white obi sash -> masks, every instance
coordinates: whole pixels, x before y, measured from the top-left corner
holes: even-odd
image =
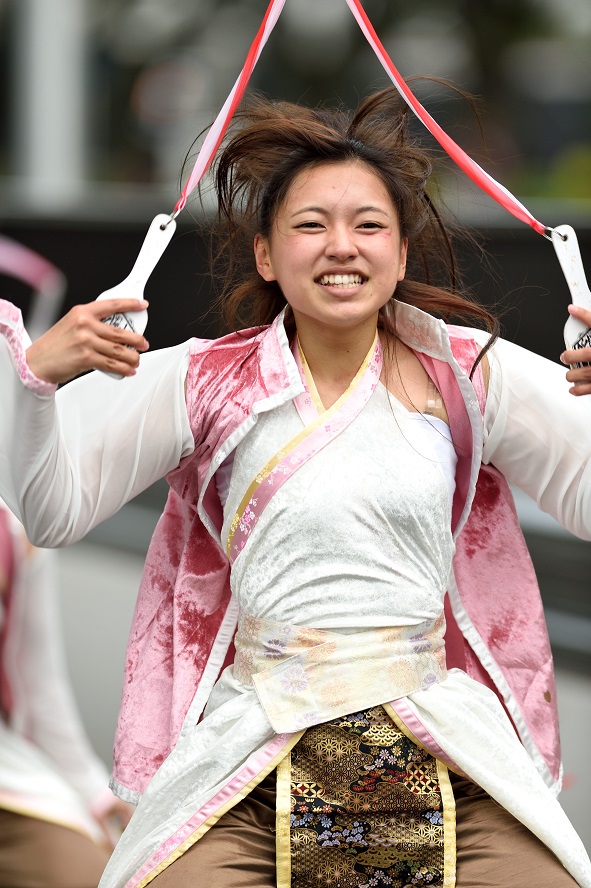
[[[291,733],[363,709],[392,701],[441,682],[446,676],[444,637],[445,621],[443,614],[438,620],[405,627],[371,629],[345,635],[329,630],[292,626],[241,614],[235,639],[236,655],[233,668],[234,676],[242,683],[255,688],[262,706],[276,733]]]

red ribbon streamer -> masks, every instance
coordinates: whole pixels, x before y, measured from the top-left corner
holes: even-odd
[[[443,130],[420,103],[403,79],[385,50],[359,0],[346,0],[361,29],[387,72],[407,104],[458,166],[484,191],[492,197],[515,217],[529,225],[540,234],[545,234],[548,228],[540,222],[504,187],[488,174]]]
[[[214,123],[198,155],[192,172],[183,189],[173,212],[174,217],[185,207],[189,194],[203,177],[210,165],[222,141],[234,114],[243,96],[259,56],[284,7],[286,0],[271,0],[268,6],[260,27],[247,55],[243,68],[235,85]]]
[[[418,100],[405,82],[385,50],[359,0],[345,0],[368,42],[401,95],[415,114],[452,159],[478,187],[490,196],[515,217],[529,225],[540,234],[545,235],[550,229],[534,217],[520,201],[473,160],[437,123]],[[247,55],[244,66],[234,87],[210,130],[197,157],[193,170],[182,191],[173,213],[173,218],[185,207],[189,195],[208,169],[225,135],[231,120],[243,96],[259,56],[282,11],[286,0],[271,0],[260,27]]]

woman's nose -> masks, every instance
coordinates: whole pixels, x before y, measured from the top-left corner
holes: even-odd
[[[348,226],[336,226],[329,231],[329,236],[326,249],[327,255],[341,260],[350,258],[358,254],[358,250],[353,232]]]

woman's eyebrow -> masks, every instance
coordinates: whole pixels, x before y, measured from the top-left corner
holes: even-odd
[[[314,212],[323,215],[330,213],[326,208],[319,206],[311,205],[297,210],[291,214],[291,218],[303,214]],[[367,212],[374,212],[389,217],[388,211],[382,208],[371,205],[368,205],[357,208],[352,215],[358,215]]]

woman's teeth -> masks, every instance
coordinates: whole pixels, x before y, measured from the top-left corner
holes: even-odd
[[[361,275],[353,274],[332,274],[328,275],[323,275],[320,279],[320,284],[324,286],[335,285],[345,287],[352,287],[361,285],[363,282]]]

